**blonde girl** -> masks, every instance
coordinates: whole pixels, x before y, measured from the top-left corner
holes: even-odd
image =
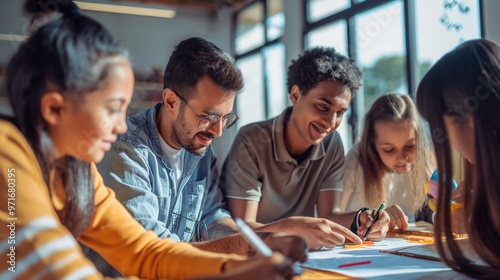
[[[429,178],[433,169],[433,159],[431,147],[423,129],[422,123],[412,99],[408,95],[388,94],[378,98],[366,114],[361,140],[350,150],[346,157],[343,185],[343,193],[340,207],[340,211],[354,211],[362,207],[378,208],[382,201],[386,201],[387,205],[386,211],[390,217],[389,228],[406,228],[409,221],[413,221],[415,213],[421,209],[426,200],[424,185]]]

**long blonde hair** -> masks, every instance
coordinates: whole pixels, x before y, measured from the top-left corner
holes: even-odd
[[[373,104],[365,116],[364,127],[360,142],[360,162],[363,172],[365,187],[365,198],[369,205],[378,205],[386,198],[385,189],[383,180],[388,171],[375,148],[374,142],[376,138],[375,127],[375,123],[382,122],[407,123],[415,129],[417,153],[415,163],[410,172],[412,183],[407,187],[413,198],[412,212],[420,209],[426,200],[424,185],[429,178],[433,163],[432,148],[424,131],[420,117],[412,100],[408,95],[394,94],[387,94],[378,98]]]

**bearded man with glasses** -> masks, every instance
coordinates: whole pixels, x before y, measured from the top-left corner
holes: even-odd
[[[218,173],[215,155],[210,145],[215,137],[220,137],[223,130],[232,126],[239,119],[232,111],[236,94],[243,88],[243,78],[232,58],[212,43],[201,38],[193,37],[185,40],[178,44],[171,56],[165,70],[162,101],[145,111],[127,118],[128,131],[120,137],[98,166],[106,185],[115,191],[117,199],[122,203],[138,222],[149,230],[153,230],[160,238],[168,238],[180,242],[189,242],[200,249],[220,253],[234,253],[244,255],[254,252],[240,235],[235,235],[238,229],[230,214],[225,208],[222,194],[218,186]],[[294,256],[302,256],[297,250],[301,250],[303,254],[306,241],[299,236],[277,237],[272,234],[260,234],[271,248],[280,251],[295,260]],[[86,254],[105,276],[118,276],[117,272],[103,259],[89,248],[83,248]]]

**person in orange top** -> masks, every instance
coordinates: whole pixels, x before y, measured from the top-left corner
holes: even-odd
[[[15,118],[11,120],[0,120],[0,275],[0,279],[98,279],[103,278],[90,261],[84,257],[77,240],[99,253],[123,275],[152,279],[161,278],[175,279],[201,277],[208,279],[272,279],[293,277],[292,260],[305,261],[307,248],[305,240],[297,236],[267,236],[266,241],[273,248],[281,249],[285,254],[275,253],[271,257],[258,256],[251,258],[202,251],[187,243],[177,243],[168,239],[161,239],[135,221],[116,198],[113,191],[105,187],[94,163],[100,161],[118,135],[127,131],[125,115],[132,96],[134,78],[125,51],[99,23],[78,13],[78,8],[70,1],[52,7],[42,6],[38,0],[26,1],[25,10],[31,14],[41,14],[51,21],[41,26],[20,47],[7,67],[7,90]],[[56,18],[41,13],[44,8],[56,8],[63,16]]]

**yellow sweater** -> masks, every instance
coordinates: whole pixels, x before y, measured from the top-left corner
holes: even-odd
[[[84,257],[77,242],[69,232],[60,222],[46,184],[43,179],[40,167],[31,148],[25,138],[17,128],[8,122],[0,119],[0,279],[98,279],[102,278],[91,262]],[[143,278],[153,279],[160,278],[176,279],[206,275],[215,275],[221,273],[221,266],[232,256],[205,252],[197,249],[186,243],[176,243],[168,239],[161,240],[152,232],[147,231],[133,219],[121,204],[115,199],[114,192],[103,185],[103,181],[94,164],[92,165],[95,193],[95,215],[91,224],[78,240],[99,253],[114,267],[124,275],[133,275]]]

